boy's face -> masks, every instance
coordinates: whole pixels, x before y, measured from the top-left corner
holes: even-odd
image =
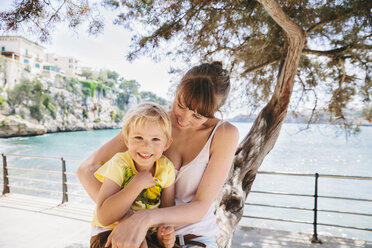
[[[165,134],[157,122],[149,121],[142,126],[132,128],[129,132],[127,139],[124,139],[126,144],[128,148],[128,151],[134,161],[136,165],[137,170],[150,170],[154,164],[156,160],[160,158],[163,152],[169,147],[169,143]]]

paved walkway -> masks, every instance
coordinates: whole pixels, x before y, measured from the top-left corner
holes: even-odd
[[[68,248],[87,248],[90,234],[90,221],[94,206],[91,205],[71,203],[60,205],[54,200],[31,196],[16,194],[8,194],[4,196],[0,196],[0,247],[3,248]],[[243,227],[241,227],[236,233],[234,238],[233,247],[263,247],[267,248],[284,247],[316,247],[320,248],[347,247],[372,247],[372,242],[332,237],[319,236],[324,245],[312,244],[309,241],[312,235],[298,233]]]

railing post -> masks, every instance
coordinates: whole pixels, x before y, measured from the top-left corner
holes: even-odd
[[[315,175],[315,185],[314,202],[314,214],[313,231],[313,236],[311,242],[314,243],[322,243],[321,240],[318,239],[317,228],[317,211],[318,209],[317,205],[318,201],[318,181],[319,175],[317,172]]]
[[[3,190],[2,194],[10,193],[9,183],[8,174],[7,161],[6,156],[3,152],[2,156],[3,158]]]
[[[62,156],[61,160],[62,162],[62,189],[63,193],[62,204],[66,202],[68,202],[67,185],[66,168],[65,161]]]

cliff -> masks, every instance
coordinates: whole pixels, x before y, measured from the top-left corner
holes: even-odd
[[[31,81],[25,79],[13,89],[2,94],[3,102],[0,106],[0,137],[7,137],[37,135],[52,132],[120,128],[121,126],[121,120],[126,110],[135,105],[142,100],[141,95],[137,90],[128,91],[128,88],[118,86],[122,83],[112,79],[110,84],[103,82],[93,80],[87,81],[80,81],[74,78],[57,77],[53,80],[46,78],[39,78]],[[134,81],[131,83],[135,82],[137,87],[140,85]],[[124,84],[128,86],[128,80]],[[145,99],[152,101],[157,99]],[[148,91],[145,96],[148,98]]]

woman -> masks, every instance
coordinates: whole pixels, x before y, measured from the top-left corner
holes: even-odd
[[[167,208],[150,210],[140,210],[120,223],[114,230],[109,239],[114,247],[139,247],[149,227],[166,225],[174,226],[180,243],[193,243],[197,245],[203,244],[209,247],[217,247],[216,240],[218,233],[218,228],[214,214],[214,201],[225,181],[231,166],[238,141],[238,131],[236,127],[215,117],[215,114],[225,102],[230,89],[230,79],[227,71],[223,69],[220,61],[198,65],[190,69],[182,79],[177,88],[172,110],[169,114],[172,122],[173,143],[164,154],[172,161],[179,172],[175,184],[175,206]],[[82,164],[78,170],[79,179],[90,196],[95,202],[101,185],[94,177],[93,173],[116,153],[126,151],[122,135],[120,133],[94,153]]]

